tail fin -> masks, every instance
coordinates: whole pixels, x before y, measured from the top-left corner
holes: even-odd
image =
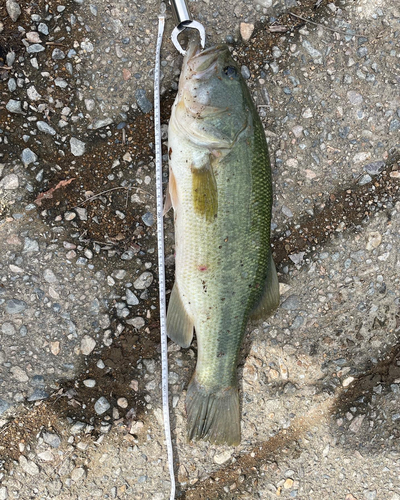
[[[236,446],[240,444],[240,425],[239,402],[238,390],[236,386],[231,386],[210,390],[199,384],[194,375],[188,387],[186,401],[186,407],[188,419],[188,436],[189,440],[195,440],[202,439],[207,440],[215,444],[226,444],[232,446]]]

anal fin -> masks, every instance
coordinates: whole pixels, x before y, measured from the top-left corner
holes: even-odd
[[[168,337],[182,347],[185,348],[189,347],[192,341],[193,335],[193,322],[187,313],[182,302],[178,288],[175,282],[172,290],[168,307],[167,316],[167,331]]]
[[[279,293],[279,284],[276,270],[271,251],[269,253],[269,260],[267,274],[262,295],[250,315],[251,320],[256,320],[268,317],[278,307],[280,298]]]

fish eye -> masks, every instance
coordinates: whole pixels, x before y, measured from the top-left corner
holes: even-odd
[[[236,68],[232,66],[228,66],[223,69],[224,74],[230,78],[237,78],[238,76],[238,72]]]

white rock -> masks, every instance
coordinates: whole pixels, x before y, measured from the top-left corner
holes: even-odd
[[[368,238],[366,246],[366,249],[370,251],[376,248],[380,245],[382,241],[382,237],[380,233],[378,232],[372,232],[368,233]]]
[[[85,152],[85,143],[77,139],[78,138],[71,137],[70,139],[70,143],[71,153],[75,156],[82,156]]]
[[[371,157],[371,153],[369,152],[362,152],[355,154],[353,158],[354,163],[359,163],[363,162],[367,160]]]
[[[342,385],[343,387],[347,387],[354,381],[354,377],[351,376],[347,377],[347,378],[343,380]]]
[[[10,17],[12,21],[16,22],[21,13],[21,9],[18,3],[14,0],[7,0],[6,2],[6,6],[7,12]]]
[[[223,452],[214,456],[214,462],[220,465],[226,462],[231,458],[233,451],[229,450],[227,450]]]
[[[38,466],[31,460],[28,460],[25,456],[21,455],[19,459],[19,463],[20,463],[22,469],[28,474],[33,476],[38,474],[40,470]]]
[[[244,41],[248,41],[251,37],[253,33],[254,29],[254,24],[252,23],[247,23],[244,22],[240,23],[240,32],[241,36]]]
[[[71,478],[73,481],[77,481],[85,477],[85,470],[81,467],[77,467],[71,471]]]
[[[39,459],[44,461],[47,462],[55,460],[54,459],[54,455],[50,452],[52,451],[45,451],[43,452],[37,454],[37,455]]]
[[[365,417],[365,415],[358,415],[358,416],[354,418],[354,419],[349,426],[349,430],[354,433],[358,433],[360,430],[362,424]]]
[[[96,345],[96,341],[91,337],[87,335],[86,335],[82,338],[81,343],[81,351],[83,355],[89,355],[94,349]]]
[[[30,100],[35,101],[40,100],[42,96],[41,96],[33,85],[27,89],[27,94]]]
[[[43,277],[47,283],[54,283],[58,282],[58,278],[57,277],[51,269],[45,269],[43,273]]]
[[[312,118],[313,116],[312,112],[310,108],[306,108],[302,114],[302,117],[305,118]]]
[[[17,175],[15,174],[9,174],[4,177],[0,182],[0,187],[1,187],[6,190],[13,190],[18,188],[19,186],[19,180]]]

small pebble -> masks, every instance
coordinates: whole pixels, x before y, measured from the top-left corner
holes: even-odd
[[[366,249],[370,251],[376,248],[380,245],[382,241],[382,237],[380,233],[378,232],[372,232],[368,233],[368,238],[366,246]]]
[[[104,118],[106,119],[101,119],[97,120],[92,124],[92,128],[95,130],[102,128],[109,125],[113,123],[113,119],[111,118]]]
[[[40,470],[38,466],[32,460],[28,460],[25,456],[21,455],[19,458],[19,462],[22,469],[28,474],[32,476],[39,474]]]
[[[146,91],[143,89],[137,89],[135,93],[135,97],[138,105],[140,109],[143,113],[149,113],[152,109],[152,104],[148,99],[146,96]]]
[[[21,14],[21,9],[18,3],[14,0],[6,0],[6,7],[8,15],[9,15],[13,22],[16,22],[18,18]]]
[[[228,461],[231,458],[233,451],[229,450],[224,451],[224,452],[214,455],[214,462],[219,465],[221,465]]]
[[[121,407],[122,408],[127,408],[128,404],[128,402],[126,398],[122,397],[117,400],[117,405]]]
[[[85,143],[76,138],[72,137],[70,139],[70,145],[71,153],[75,156],[82,156],[85,152]]]
[[[44,133],[52,135],[56,135],[56,131],[47,123],[43,121],[37,121],[36,124],[38,130]]]
[[[105,397],[101,396],[96,402],[94,406],[96,413],[100,415],[106,412],[111,406],[110,404]]]
[[[244,79],[248,80],[249,78],[250,80],[251,75],[250,71],[248,67],[244,65],[242,65],[241,68],[241,73]]]
[[[38,156],[30,149],[29,148],[25,148],[22,152],[21,159],[25,166],[26,166],[37,161],[38,160]]]
[[[26,49],[29,54],[34,54],[42,52],[46,49],[45,48],[43,45],[39,44],[33,44],[29,46]]]
[[[52,59],[55,60],[61,60],[65,58],[65,54],[61,49],[57,48],[55,48],[52,53]]]
[[[96,345],[96,341],[91,337],[87,335],[86,335],[82,338],[80,347],[83,355],[90,355],[94,349]]]
[[[241,36],[244,41],[248,41],[251,37],[253,33],[255,25],[251,23],[240,22],[240,32]]]
[[[152,284],[153,280],[153,276],[151,272],[147,271],[145,271],[135,280],[134,284],[134,288],[137,289],[142,290],[146,289]]]
[[[0,182],[0,188],[2,188],[6,190],[14,190],[18,188],[19,186],[19,180],[17,175],[15,174],[9,174],[4,177]]]
[[[6,107],[6,109],[11,113],[23,113],[23,111],[21,107],[21,101],[12,99],[11,99],[7,102]]]
[[[97,382],[93,379],[87,379],[83,381],[83,383],[86,387],[91,388],[95,387],[96,383]]]

